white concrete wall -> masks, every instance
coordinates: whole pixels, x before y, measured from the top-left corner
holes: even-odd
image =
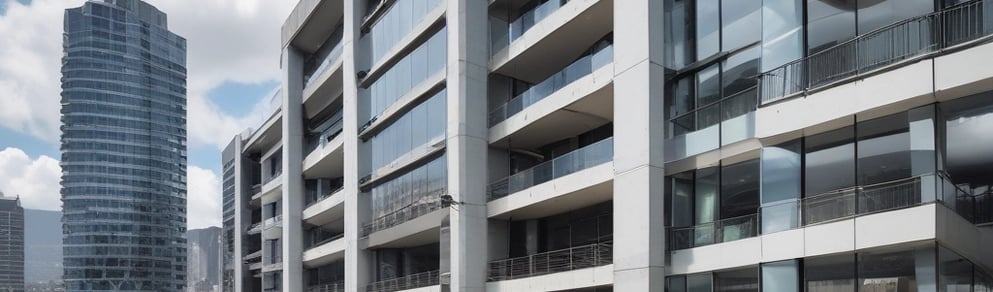
[[[282,154],[282,176],[277,180],[282,180],[282,241],[282,283],[284,291],[300,291],[304,288],[302,259],[303,243],[302,221],[303,195],[304,190],[302,173],[304,128],[303,124],[302,89],[302,78],[303,58],[295,49],[287,48],[283,50],[283,121],[281,127],[283,149]]]
[[[569,271],[537,276],[518,279],[490,282],[486,283],[486,291],[492,292],[511,291],[558,291],[594,287],[614,284],[614,269],[613,265],[603,266]]]

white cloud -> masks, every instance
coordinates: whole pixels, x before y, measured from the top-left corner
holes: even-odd
[[[170,29],[188,40],[188,105],[189,141],[190,147],[209,146],[222,149],[233,135],[248,127],[258,125],[271,109],[267,99],[257,96],[244,96],[245,102],[255,104],[253,112],[242,117],[228,115],[206,97],[207,93],[225,82],[233,82],[254,84],[278,79],[281,43],[280,27],[296,1],[248,0],[219,0],[197,1],[152,0],[148,1],[169,15]],[[59,129],[60,67],[62,52],[62,22],[64,8],[82,6],[83,0],[33,0],[30,5],[23,5],[13,0],[0,0],[8,5],[6,13],[0,17],[0,34],[5,38],[0,44],[0,96],[4,96],[4,106],[0,107],[0,126],[33,135],[53,144],[58,144]]]
[[[31,209],[52,210],[61,210],[60,187],[61,169],[57,160],[47,156],[42,156],[36,159],[32,159],[21,149],[10,147],[0,151],[0,188],[6,196],[20,196],[23,207]]]
[[[222,216],[221,178],[213,171],[194,166],[188,166],[187,216],[188,226],[189,229],[195,229],[204,228],[212,226],[221,226]]]

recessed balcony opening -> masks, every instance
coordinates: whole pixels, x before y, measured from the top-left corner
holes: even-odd
[[[588,207],[559,214],[528,220],[491,220],[491,226],[503,225],[496,229],[506,233],[506,237],[497,237],[499,241],[491,242],[492,250],[506,250],[506,254],[496,255],[500,260],[491,261],[489,265],[488,281],[502,281],[588,268],[612,264],[613,206],[611,202],[607,202]]]
[[[312,268],[306,268],[304,271],[305,292],[336,292],[345,291],[344,283],[345,279],[345,274],[344,261],[338,261],[321,266]]]
[[[439,243],[433,243],[409,248],[379,249],[374,252],[374,281],[368,284],[366,292],[390,292],[438,285],[440,281],[439,269],[440,265]]]

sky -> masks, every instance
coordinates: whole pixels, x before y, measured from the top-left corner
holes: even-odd
[[[221,225],[221,189],[220,152],[236,134],[261,124],[273,108],[268,98],[279,86],[280,28],[296,1],[282,0],[145,0],[168,14],[169,29],[187,39],[188,148],[188,228],[194,229]],[[62,26],[64,9],[81,6],[85,0],[0,0],[0,87],[0,191],[9,196],[19,195],[25,208],[47,210],[61,210],[59,187],[61,172],[59,161],[60,59],[62,55]]]

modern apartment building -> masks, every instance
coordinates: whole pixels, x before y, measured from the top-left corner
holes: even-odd
[[[25,255],[24,242],[25,238],[24,219],[24,210],[20,203],[19,197],[7,197],[0,191],[0,291],[12,291],[21,292],[25,291],[24,279],[25,277]]]
[[[993,171],[993,91],[993,1],[911,0],[443,0],[421,1],[357,0],[301,0],[283,26],[281,107],[258,130],[235,137],[224,160],[234,178],[233,263],[234,291],[991,291],[993,284],[993,208],[990,200]]]
[[[91,0],[79,7],[65,10],[64,55],[62,60],[61,147],[64,271],[66,291],[184,291],[186,283],[186,49],[186,40],[168,30],[166,14],[139,0]]]

